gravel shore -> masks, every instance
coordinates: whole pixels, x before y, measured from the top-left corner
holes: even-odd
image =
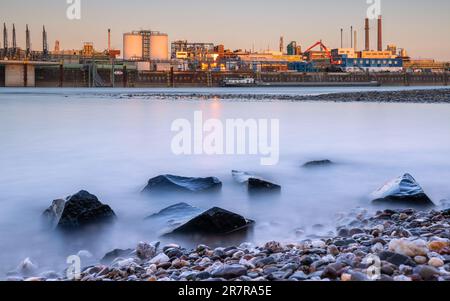
[[[101,263],[84,268],[79,280],[84,281],[253,281],[276,281],[280,280],[297,281],[367,281],[371,280],[386,281],[450,281],[450,209],[443,210],[419,211],[408,209],[379,211],[374,215],[370,215],[364,210],[355,211],[341,218],[347,222],[336,229],[336,236],[326,239],[307,240],[286,244],[273,241],[261,246],[244,243],[240,245],[213,249],[205,245],[200,245],[191,251],[174,244],[161,246],[157,243],[139,243],[135,249],[113,251],[105,256]],[[35,277],[10,276],[9,280],[43,281],[48,280],[69,280],[54,273],[49,273]],[[32,267],[32,262],[26,262],[23,267]]]
[[[450,89],[434,89],[422,90],[419,89],[415,90],[393,91],[370,91],[313,95],[274,94],[270,94],[218,93],[132,93],[120,95],[121,99],[144,99],[175,100],[212,100],[249,101],[290,101],[294,102],[307,101],[349,102],[409,103],[450,103]]]

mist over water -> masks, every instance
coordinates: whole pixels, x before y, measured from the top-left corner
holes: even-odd
[[[139,240],[157,241],[168,225],[160,222],[144,220],[147,216],[175,203],[184,202],[204,210],[217,206],[243,215],[257,222],[252,235],[246,239],[258,243],[271,240],[294,241],[313,235],[324,235],[333,230],[335,215],[361,206],[375,211],[366,197],[385,182],[406,172],[411,173],[435,203],[450,196],[450,104],[381,104],[369,103],[273,102],[251,103],[235,101],[171,101],[132,99],[122,99],[118,96],[102,96],[103,90],[21,90],[17,93],[5,88],[0,94],[0,278],[26,257],[31,257],[44,270],[64,268],[66,257],[86,248],[99,259],[111,249],[134,247]],[[171,150],[171,123],[180,117],[193,121],[194,111],[203,111],[203,118],[280,119],[280,163],[275,166],[260,166],[260,156],[174,156]],[[112,207],[119,221],[105,232],[75,237],[64,237],[57,233],[46,231],[41,223],[41,213],[55,200],[75,193],[82,189],[87,190]],[[147,196],[140,193],[149,179],[161,174],[171,174],[197,177],[216,176],[223,182],[222,192],[216,194]],[[261,198],[249,196],[245,188],[235,183],[231,176],[232,169],[253,172],[282,186],[281,195]],[[350,89],[294,89],[251,90],[243,89],[226,90],[235,93],[298,93],[311,94],[346,91]],[[330,159],[337,164],[329,167],[308,169],[300,167],[308,160]],[[201,241],[175,241],[187,246]],[[298,228],[305,231],[303,236],[299,236]]]

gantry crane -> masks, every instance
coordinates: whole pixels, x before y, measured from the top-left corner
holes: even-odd
[[[305,54],[309,53],[312,49],[318,46],[320,46],[326,54],[327,57],[329,58],[332,65],[338,65],[342,64],[342,61],[338,59],[339,60],[334,59],[332,55],[331,56],[331,51],[324,45],[322,41],[319,41],[307,49],[304,53]]]

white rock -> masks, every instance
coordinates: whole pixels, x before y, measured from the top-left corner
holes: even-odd
[[[434,267],[439,268],[443,266],[444,266],[444,261],[439,258],[435,257],[433,258],[431,258],[428,263],[429,265]]]
[[[371,247],[371,251],[374,253],[379,253],[383,251],[384,249],[384,247],[382,243],[379,242],[377,243]]]
[[[253,265],[252,262],[243,258],[241,258],[239,262],[239,264],[244,266],[250,269],[254,269],[255,267],[254,263]]]
[[[159,247],[159,242],[151,243],[152,244],[145,242],[141,242],[137,245],[136,252],[136,256],[142,260],[146,260],[155,257],[157,252],[157,248]]]
[[[166,255],[164,253],[160,253],[160,254],[156,256],[152,259],[150,260],[150,264],[155,264],[157,265],[169,262],[170,260],[170,258]]]
[[[152,264],[146,269],[146,273],[149,275],[151,275],[158,271],[156,264]]]
[[[427,263],[427,258],[424,256],[418,256],[414,257],[415,262],[419,264],[423,264]]]
[[[332,263],[336,262],[336,260],[334,256],[329,254],[330,255],[327,255],[323,257],[322,258],[321,260],[327,263]]]
[[[419,239],[420,240],[413,240],[413,241],[406,239],[393,239],[389,244],[389,251],[393,252],[407,256],[413,257],[418,256],[423,256],[427,255],[428,251],[427,243],[423,240]]]
[[[324,241],[320,240],[315,240],[311,242],[312,249],[313,248],[324,248],[326,247],[326,243]]]
[[[242,243],[239,247],[240,249],[245,250],[250,250],[254,249],[254,245],[252,243],[246,242],[244,243]]]

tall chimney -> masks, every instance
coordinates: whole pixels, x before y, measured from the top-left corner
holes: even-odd
[[[284,53],[284,38],[282,35],[280,38],[279,49],[282,54]]]
[[[370,50],[370,31],[369,18],[366,18],[365,21],[365,50],[368,51]]]
[[[383,16],[379,15],[378,20],[378,51],[382,51],[383,50],[382,33],[382,17]]]
[[[111,29],[108,29],[108,53],[112,52],[111,51]]]
[[[341,28],[341,48],[343,48],[343,28]]]
[[[351,26],[350,34],[351,42],[350,48],[353,48],[353,26]]]

